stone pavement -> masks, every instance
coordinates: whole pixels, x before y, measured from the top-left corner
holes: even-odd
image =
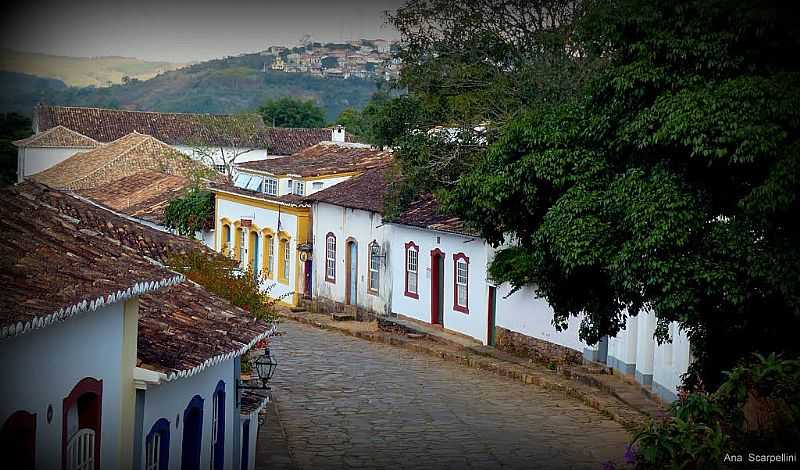
[[[433,469],[506,468],[545,468],[598,469],[607,460],[621,461],[628,436],[621,425],[593,409],[564,396],[478,370],[463,367],[437,358],[285,320],[278,328],[286,333],[273,340],[271,347],[280,364],[273,379],[273,390],[293,464],[302,469],[369,468],[429,468]]]

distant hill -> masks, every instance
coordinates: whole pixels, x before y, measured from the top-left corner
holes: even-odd
[[[147,80],[131,79],[128,83],[99,88],[91,87],[68,87],[56,80],[46,80],[26,74],[0,72],[0,112],[17,111],[29,116],[34,106],[40,102],[56,105],[89,106],[126,109],[171,112],[231,113],[253,110],[266,100],[286,96],[312,99],[325,108],[327,119],[332,120],[343,110],[349,107],[362,109],[377,88],[374,82],[357,79],[339,80],[314,77],[307,75],[269,71],[270,58],[257,54],[246,54],[239,56],[213,60],[166,72]],[[267,61],[267,72],[262,72]]]
[[[88,86],[100,87],[123,83],[123,77],[146,80],[166,71],[173,70],[186,65],[167,62],[147,61],[134,58],[120,57],[95,57],[89,58],[60,56],[16,51],[8,49],[0,49],[0,71],[22,73],[60,80],[69,86],[83,87]]]

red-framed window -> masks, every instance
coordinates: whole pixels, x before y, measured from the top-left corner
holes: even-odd
[[[419,287],[419,246],[412,241],[405,244],[405,295],[418,300],[419,297],[418,291]]]
[[[454,303],[453,310],[465,313],[469,312],[468,306],[469,276],[469,258],[463,253],[458,253],[453,255],[454,265]]]
[[[336,237],[331,231],[326,236],[325,281],[336,283]]]

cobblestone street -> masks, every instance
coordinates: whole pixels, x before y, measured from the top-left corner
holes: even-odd
[[[285,320],[278,329],[286,333],[274,340],[272,348],[280,363],[274,378],[273,391],[293,461],[300,469],[363,468],[599,468],[608,459],[621,460],[627,435],[619,424],[571,399],[476,370],[466,368],[401,349],[374,343]]]

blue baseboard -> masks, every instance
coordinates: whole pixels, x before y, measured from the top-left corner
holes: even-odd
[[[639,371],[640,370],[635,370],[635,380],[641,384],[647,386],[651,386],[653,383],[653,375],[651,374],[644,374]]]

